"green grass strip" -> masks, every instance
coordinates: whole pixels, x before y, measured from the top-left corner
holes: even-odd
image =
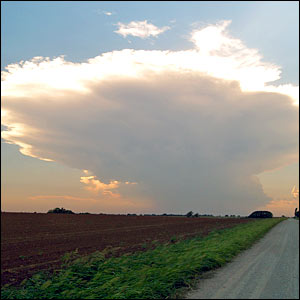
[[[201,273],[221,266],[228,262],[241,251],[248,248],[274,226],[285,219],[280,217],[271,219],[261,219],[220,231],[216,231],[205,237],[197,237],[167,245],[159,245],[154,250],[105,259],[103,253],[97,252],[89,256],[78,258],[60,271],[50,277],[40,273],[27,280],[19,287],[6,286],[2,288],[1,299],[157,299],[173,296],[179,288],[190,285],[194,278]]]

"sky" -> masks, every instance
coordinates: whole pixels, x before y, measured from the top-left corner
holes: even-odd
[[[1,211],[45,212],[56,207],[62,207],[78,212],[105,213],[173,213],[184,214],[190,210],[203,214],[223,215],[227,214],[248,215],[255,210],[269,210],[276,216],[292,216],[299,204],[299,3],[295,1],[199,1],[149,2],[105,1],[93,2],[1,1]]]

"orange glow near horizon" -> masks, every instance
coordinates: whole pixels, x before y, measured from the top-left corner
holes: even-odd
[[[299,199],[282,199],[280,200],[272,200],[267,204],[264,206],[259,207],[257,210],[266,210],[272,212],[274,216],[279,217],[283,215],[287,217],[293,217],[294,215],[295,208],[299,208]]]

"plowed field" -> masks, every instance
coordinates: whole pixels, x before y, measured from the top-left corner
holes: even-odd
[[[17,283],[28,277],[39,270],[46,269],[52,270],[59,267],[61,263],[61,256],[78,248],[79,254],[86,254],[109,247],[115,248],[113,256],[125,253],[145,250],[155,246],[153,242],[171,242],[174,237],[183,238],[198,235],[206,235],[213,230],[231,227],[238,224],[253,221],[249,219],[229,218],[196,218],[161,216],[129,216],[107,215],[76,215],[29,213],[1,213],[1,285],[8,283]]]

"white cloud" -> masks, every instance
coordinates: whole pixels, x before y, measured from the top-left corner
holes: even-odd
[[[123,182],[115,180],[110,180],[110,182],[106,184],[107,183],[102,182],[94,176],[90,176],[83,176],[80,178],[80,182],[84,183],[86,185],[86,189],[100,195],[104,196],[108,195],[112,197],[122,198],[119,192],[118,193],[118,189],[125,185],[135,185],[138,183],[136,182],[128,182],[130,181]],[[84,173],[86,174],[90,173],[86,170],[84,170]]]
[[[104,194],[110,193],[112,195],[111,189],[112,190],[117,189],[121,183],[116,180],[111,181],[107,184],[104,183],[97,179],[96,178],[95,176],[82,176],[80,180],[80,182],[81,182],[87,185],[87,189],[93,191],[97,192],[100,191]],[[119,194],[114,194],[117,195]]]
[[[104,14],[108,16],[110,16],[114,13],[107,11],[103,11]]]
[[[118,22],[119,29],[117,31],[113,31],[121,35],[125,38],[129,35],[142,38],[143,39],[149,38],[149,37],[153,36],[155,37],[171,28],[169,26],[165,26],[161,28],[158,27],[150,23],[149,24],[147,20],[143,21],[133,21],[128,24],[124,24],[120,22]]]
[[[241,40],[231,37],[226,30],[232,21],[221,21],[216,25],[210,25],[205,27],[201,30],[194,30],[191,35],[191,41],[194,42],[200,53],[202,60],[197,63],[203,64],[202,70],[211,75],[230,80],[239,80],[242,89],[250,91],[262,91],[277,92],[289,95],[294,99],[295,103],[299,103],[299,86],[294,86],[290,84],[275,86],[266,84],[279,79],[281,71],[279,67],[275,65],[261,61],[262,57],[257,49],[248,49]]]
[[[104,14],[108,16],[110,16],[114,14],[115,14],[115,12],[105,11],[104,11],[100,9],[95,9],[97,10],[93,10],[99,15],[100,15]]]
[[[267,85],[280,76],[279,66],[263,62],[257,50],[249,49],[240,41],[229,36],[225,29],[229,23],[223,22],[193,32],[191,38],[195,43],[195,49],[180,51],[150,51],[126,49],[102,54],[83,63],[70,63],[60,57],[53,60],[38,58],[19,64],[9,65],[2,75],[2,107],[4,111],[1,122],[9,129],[1,134],[7,142],[19,145],[24,154],[63,163],[71,167],[90,171],[82,177],[86,186],[99,192],[115,193],[126,199],[150,199],[162,211],[184,212],[190,210],[202,212],[246,214],[258,206],[269,202],[270,198],[265,195],[256,175],[298,160],[298,107],[292,104],[297,100],[294,92],[295,86],[277,87]],[[138,182],[134,187],[125,183]]]
[[[29,61],[8,65],[7,72],[2,72],[2,95],[28,95],[44,93],[49,88],[59,91],[69,90],[84,93],[88,92],[88,82],[95,82],[111,76],[141,77],[145,71],[163,72],[169,70],[180,72],[192,72],[206,74],[218,78],[237,81],[243,91],[264,91],[284,94],[292,98],[295,104],[299,105],[299,86],[288,84],[276,86],[268,84],[280,78],[281,71],[279,66],[262,61],[262,57],[256,49],[249,49],[240,40],[230,37],[225,28],[231,23],[223,20],[216,25],[210,25],[192,32],[191,39],[195,44],[195,49],[180,51],[151,51],[127,49],[105,53],[89,60],[85,63],[73,63],[65,61],[63,55],[52,60],[48,58],[36,57]]]

